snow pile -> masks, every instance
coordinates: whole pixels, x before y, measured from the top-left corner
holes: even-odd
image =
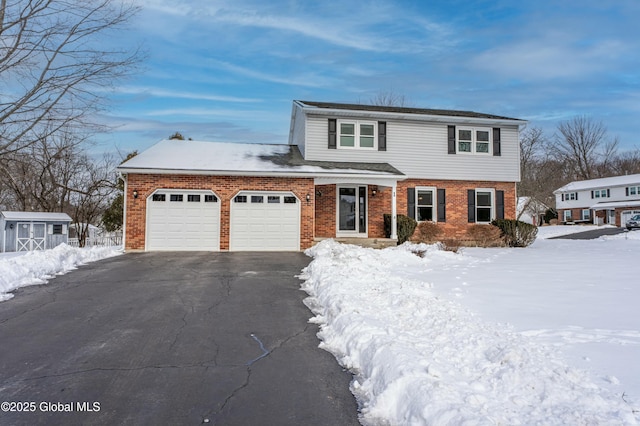
[[[74,269],[79,265],[122,254],[118,247],[106,247],[76,248],[62,244],[51,250],[28,252],[20,256],[9,256],[0,258],[0,301],[4,301],[14,297],[9,292],[21,287],[45,283],[56,275],[60,275]]]
[[[306,252],[315,258],[302,273],[303,289],[311,296],[304,301],[316,315],[311,321],[320,324],[321,347],[334,354],[340,363],[355,375],[350,388],[359,402],[362,423],[370,424],[637,424],[631,409],[620,397],[596,385],[586,371],[570,367],[555,348],[541,344],[536,338],[517,333],[511,326],[486,321],[461,305],[436,294],[427,281],[434,270],[445,271],[452,279],[461,267],[489,262],[490,258],[474,257],[442,251],[435,246],[405,244],[399,247],[382,250],[366,249],[325,240]]]

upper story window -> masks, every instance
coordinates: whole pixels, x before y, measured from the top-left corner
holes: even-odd
[[[632,186],[626,188],[626,194],[627,196],[631,196],[640,195],[640,186]]]
[[[376,122],[354,121],[347,121],[339,120],[338,126],[339,136],[338,134],[339,146],[341,148],[355,148],[374,149],[376,145]]]
[[[577,192],[573,192],[571,193],[561,194],[561,197],[562,201],[578,200],[578,194]]]
[[[457,152],[462,153],[467,153],[488,154],[490,153],[491,133],[491,129],[487,128],[480,128],[458,127],[457,129]]]
[[[609,198],[610,196],[610,190],[608,189],[603,189],[601,190],[597,190],[591,191],[592,197],[590,198]]]

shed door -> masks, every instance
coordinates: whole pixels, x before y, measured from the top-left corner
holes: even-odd
[[[146,250],[151,251],[219,251],[220,203],[218,197],[211,191],[192,191],[191,190],[158,190],[147,199],[147,209]]]
[[[46,227],[45,223],[26,223],[17,223],[18,230],[17,235],[17,251],[45,250]]]
[[[231,216],[230,225],[230,251],[298,251],[300,247],[300,202],[291,192],[266,192],[241,192],[232,199],[230,212]]]

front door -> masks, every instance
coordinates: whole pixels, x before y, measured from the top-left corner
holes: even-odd
[[[338,214],[337,214],[338,228],[337,236],[354,236],[367,237],[367,186],[338,186]]]

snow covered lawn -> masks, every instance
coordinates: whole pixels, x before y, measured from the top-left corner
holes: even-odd
[[[61,275],[73,269],[80,265],[121,254],[119,247],[106,247],[76,248],[63,244],[51,250],[13,253],[4,253],[0,255],[0,302],[14,297],[10,292],[20,287],[45,283],[56,275]]]
[[[360,404],[362,423],[374,425],[447,424],[637,424],[640,419],[640,348],[639,279],[640,231],[594,240],[550,240],[543,237],[563,231],[549,228],[529,249],[467,248],[456,254],[425,245],[408,245],[381,250],[367,249],[326,240],[306,252],[315,258],[302,273],[302,287],[310,296],[304,301],[316,315],[311,321],[320,324],[321,347],[333,353],[341,364],[355,374],[350,388]]]

